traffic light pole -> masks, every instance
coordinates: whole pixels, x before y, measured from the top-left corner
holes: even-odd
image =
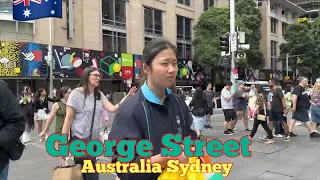
[[[230,34],[233,35],[231,34],[235,33],[235,0],[231,0],[229,1],[230,3]],[[230,53],[231,57],[231,66],[230,81],[231,81],[233,85],[231,89],[231,91],[232,93],[236,91],[236,85],[235,87],[236,82],[236,78],[235,80],[233,73],[233,69],[235,68],[235,54],[236,52],[231,50],[231,48],[230,47],[231,55]]]

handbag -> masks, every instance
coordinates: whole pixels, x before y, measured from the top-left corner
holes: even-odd
[[[80,164],[70,165],[67,160],[65,160],[68,164],[69,165],[64,166],[62,162],[63,161],[64,161],[62,158],[60,165],[56,167],[51,170],[52,174],[52,180],[83,180],[83,177],[81,171],[81,166]]]
[[[108,140],[108,132],[106,128],[104,131],[100,133],[99,141],[100,140],[101,142],[105,142],[103,141]]]
[[[264,115],[260,114],[257,115],[257,120],[264,121],[268,120],[267,119],[267,117],[266,114],[267,116],[266,110],[266,106],[264,101],[263,103]]]

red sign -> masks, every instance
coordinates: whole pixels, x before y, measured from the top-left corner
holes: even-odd
[[[127,79],[132,79],[133,77],[133,67],[123,67],[122,65],[121,70],[122,79],[126,80]]]

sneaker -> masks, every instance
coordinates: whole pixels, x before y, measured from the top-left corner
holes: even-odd
[[[291,137],[297,137],[297,135],[292,132],[290,134]]]
[[[274,137],[279,138],[283,138],[283,135],[281,134],[276,134],[278,135],[274,135]]]
[[[292,140],[292,137],[291,136],[287,136],[285,139],[286,142],[287,140],[287,142]]]
[[[299,121],[298,120],[295,124],[295,126],[300,126],[302,123]]]
[[[233,135],[233,133],[227,130],[228,131],[224,131],[224,135]]]
[[[258,138],[265,141],[269,140],[267,136],[267,135],[263,136]]]
[[[227,130],[233,134],[235,134],[235,131],[231,129],[229,129]]]
[[[234,132],[237,132],[237,129],[235,128],[234,127],[232,131]]]
[[[310,138],[319,137],[320,135],[319,133],[313,132],[310,134]]]
[[[244,131],[251,132],[252,130],[248,128]]]

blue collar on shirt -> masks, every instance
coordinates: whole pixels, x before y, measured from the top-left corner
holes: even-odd
[[[141,90],[145,98],[149,101],[156,104],[163,105],[163,104],[159,99],[149,88],[146,81],[145,83],[144,81],[143,87],[142,85]],[[172,94],[172,91],[168,88],[166,88],[166,94],[168,95]]]

